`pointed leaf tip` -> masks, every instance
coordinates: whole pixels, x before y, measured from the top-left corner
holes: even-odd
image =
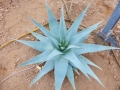
[[[52,60],[48,61],[47,61],[42,69],[38,74],[33,80],[30,85],[31,86],[35,83],[46,74],[52,70],[53,70],[54,66],[54,61]]]
[[[62,39],[64,39],[66,37],[66,33],[67,29],[66,28],[66,24],[64,18],[64,10],[62,6],[61,12],[60,23],[60,27],[59,25],[60,29],[59,32]]]
[[[82,59],[79,55],[78,58],[85,68],[87,73],[97,80],[104,88],[104,85],[102,83],[92,70],[83,59],[83,57]]]
[[[68,79],[70,82],[74,90],[76,90],[74,79],[74,73],[71,65],[68,65],[67,75]]]
[[[55,35],[59,34],[58,33],[57,29],[58,31],[59,29],[59,25],[56,18],[55,17],[52,12],[48,4],[46,3],[47,12],[48,12],[49,25],[50,31]]]
[[[68,31],[67,35],[68,33],[67,38],[68,36],[72,36],[76,35],[78,29],[80,24],[81,24],[82,21],[85,15],[85,14],[87,11],[90,5],[88,5],[77,18],[75,21],[68,30]]]
[[[97,23],[98,27],[104,20],[101,20],[101,21]]]

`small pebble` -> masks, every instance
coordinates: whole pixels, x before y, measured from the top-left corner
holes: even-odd
[[[39,66],[37,66],[35,67],[39,70],[43,69]]]
[[[37,85],[39,85],[39,82],[37,82]]]
[[[116,79],[116,76],[113,77]]]
[[[79,77],[75,76],[75,80],[76,79]]]
[[[4,11],[4,8],[0,8],[0,11]]]
[[[30,37],[25,37],[28,39],[30,39]]]
[[[120,26],[116,26],[118,27],[116,28],[120,30]]]

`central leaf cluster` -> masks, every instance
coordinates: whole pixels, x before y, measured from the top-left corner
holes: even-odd
[[[68,45],[65,41],[64,39],[62,42],[58,43],[58,50],[63,52],[64,51],[67,49]]]

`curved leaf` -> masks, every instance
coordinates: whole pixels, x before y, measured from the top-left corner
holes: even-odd
[[[57,35],[59,31],[59,25],[56,19],[50,9],[47,3],[46,4],[48,15],[49,23],[50,31],[55,35]]]
[[[43,52],[50,49],[53,49],[50,43],[48,42],[43,42],[35,41],[31,41],[19,40],[15,40],[17,41],[31,47],[34,49],[39,50],[37,51]],[[43,46],[44,46],[44,47],[43,48]]]
[[[52,37],[56,39],[58,38],[54,35],[54,34],[49,31],[44,27],[40,24],[31,18],[30,19],[42,32],[48,37]]]
[[[29,32],[42,42],[48,42],[49,41],[48,38],[40,34],[36,33],[32,31],[29,31]]]
[[[20,66],[24,66],[32,64],[41,63],[45,62],[47,57],[47,56],[51,54],[53,50],[49,50],[44,52],[43,53],[38,55],[27,61],[19,65]]]
[[[74,81],[74,75],[73,71],[72,66],[68,65],[67,76],[68,79],[73,87],[74,90],[76,90],[75,84]]]
[[[120,48],[113,47],[100,45],[92,44],[79,43],[75,45],[78,46],[82,48],[83,49],[73,49],[76,55],[77,53],[77,55],[91,52],[96,52],[105,50],[116,49],[120,49]]]

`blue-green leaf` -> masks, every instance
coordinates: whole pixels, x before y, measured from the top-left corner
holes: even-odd
[[[68,34],[72,34],[69,36],[73,36],[76,35],[78,29],[80,24],[81,24],[82,21],[84,16],[85,16],[85,14],[88,9],[90,5],[88,5],[85,9],[78,17],[72,25],[68,30]]]
[[[87,64],[91,65],[102,70],[101,68],[86,58],[84,56],[80,55],[81,59],[82,57],[83,59],[86,63]]]
[[[67,76],[68,80],[69,80],[74,90],[76,90],[75,84],[74,81],[74,75],[73,70],[71,65],[68,65]]]
[[[83,37],[88,36],[88,34],[89,34],[94,30],[99,27],[97,26],[103,21],[99,22],[98,23],[93,25],[89,27],[84,30],[82,30],[82,31],[71,38],[70,39],[70,44],[76,45],[74,44],[78,43],[81,39],[84,39]],[[82,41],[83,41],[84,40],[82,40]]]
[[[59,31],[59,43],[61,43],[63,39],[62,40],[62,36]]]
[[[54,61],[52,59],[51,61],[47,61],[42,69],[39,73],[34,79],[31,83],[30,86],[31,86],[36,82],[43,76],[53,69],[54,67]]]
[[[30,19],[42,32],[48,37],[52,37],[56,39],[58,38],[53,34],[53,33],[49,31],[44,27],[40,24],[31,18]]]
[[[59,30],[61,37],[62,35],[62,39],[66,38],[65,37],[65,35],[67,28],[66,30],[66,26],[64,18],[64,11],[62,6],[62,12],[61,10],[62,14],[61,12],[60,25],[60,32]]]
[[[98,28],[98,23],[97,25],[95,24],[91,26],[82,30],[83,31],[79,31],[78,34],[82,33],[89,29],[90,31],[91,29],[94,30]],[[89,35],[90,33],[86,34],[84,34],[84,36],[80,38],[79,43],[81,43],[85,41]]]
[[[91,69],[86,63],[83,59],[83,57],[82,59],[79,55],[78,58],[85,68],[88,74],[92,76],[94,78],[104,87],[104,86],[100,80],[99,79],[94,73]]]
[[[19,65],[20,66],[24,66],[32,64],[41,63],[45,62],[47,57],[47,56],[51,54],[53,50],[48,50],[44,52],[43,53],[38,55],[27,61]]]
[[[41,52],[43,52],[50,49],[53,49],[50,43],[48,42],[43,42],[35,41],[31,41],[19,40],[15,40],[17,41],[31,47]],[[43,48],[43,46],[44,46],[44,47]]]
[[[47,3],[46,4],[46,5],[48,13],[49,23],[50,31],[55,35],[57,35],[59,31],[59,25],[56,19],[50,9]]]
[[[85,69],[82,64],[78,59],[76,55],[75,56],[74,52],[70,51],[68,52],[64,55],[62,55],[62,57],[68,60],[77,68],[90,80],[90,79],[86,71],[85,70]]]
[[[54,72],[55,78],[55,90],[61,90],[61,87],[67,73],[68,62],[69,61],[63,58],[59,59],[61,60],[55,60],[55,68]]]
[[[74,51],[77,55],[86,53],[91,52],[96,52],[105,50],[116,49],[120,49],[120,48],[113,47],[109,46],[98,45],[94,44],[87,44],[83,43],[79,43],[75,45],[81,47],[81,49],[74,49]]]
[[[54,48],[58,48],[58,41],[55,39],[51,37],[49,37],[49,40],[53,47]]]
[[[74,45],[69,45],[66,50],[66,51],[70,49],[77,48],[82,48]]]
[[[89,35],[88,33],[87,35],[81,38],[78,42],[78,43],[82,43],[86,40]]]
[[[58,55],[64,54],[63,53],[56,49],[54,49],[51,54],[47,56],[46,60],[49,60],[54,57]]]
[[[29,32],[42,42],[48,42],[49,41],[48,38],[40,34],[36,33],[32,31],[29,31]]]
[[[73,67],[73,70],[79,75],[81,74],[79,73],[77,68]]]
[[[69,62],[69,63],[72,67],[75,72],[79,75],[80,75],[77,68],[76,67],[72,62]]]

